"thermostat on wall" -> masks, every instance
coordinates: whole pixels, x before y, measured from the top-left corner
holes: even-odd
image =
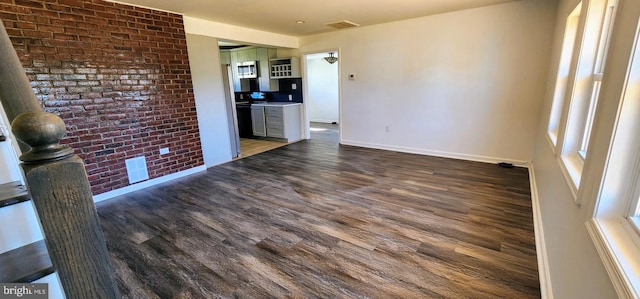
[[[357,77],[355,73],[352,73],[348,75],[348,79],[351,80],[356,80],[356,76]]]

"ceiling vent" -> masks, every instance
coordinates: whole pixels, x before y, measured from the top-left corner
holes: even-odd
[[[359,27],[361,25],[345,20],[341,21],[323,24],[326,26],[331,27],[335,29],[343,29],[355,27]]]

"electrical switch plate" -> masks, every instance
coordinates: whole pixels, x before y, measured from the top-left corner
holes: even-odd
[[[348,79],[351,80],[356,80],[357,77],[355,73],[352,73],[348,75]]]
[[[297,84],[296,83],[292,83],[292,89],[295,90],[297,89]]]
[[[293,96],[292,95],[288,95],[289,102],[290,101],[294,100],[293,99]]]

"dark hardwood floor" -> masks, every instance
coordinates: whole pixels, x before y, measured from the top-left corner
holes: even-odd
[[[540,298],[528,175],[527,170],[520,168],[505,169],[495,165],[338,145],[335,127],[314,125],[328,130],[313,132],[312,138],[209,169],[204,172],[99,203],[98,209],[122,294],[129,298]]]

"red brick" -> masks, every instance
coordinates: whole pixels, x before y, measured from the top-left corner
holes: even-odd
[[[71,12],[71,8],[67,6],[57,5],[58,4],[47,3],[46,5],[46,9],[50,11],[65,12]]]
[[[14,0],[14,3],[19,6],[22,6],[36,8],[43,8],[44,6],[44,4],[43,3],[39,1],[23,0]]]
[[[54,25],[65,27],[75,27],[77,26],[77,22],[68,20],[56,19],[51,19],[51,24]]]
[[[89,31],[87,29],[71,27],[68,27],[64,28],[65,33],[75,35],[89,35]]]
[[[37,27],[39,31],[52,32],[58,33],[62,33],[64,32],[64,28],[59,26],[41,25],[38,25]]]
[[[150,176],[157,177],[201,165],[202,160],[182,18],[178,15],[95,0],[79,0],[33,1],[19,0],[23,5],[2,5],[4,0],[0,0],[0,16],[8,26],[12,40],[30,79],[36,95],[43,103],[45,110],[59,114],[66,122],[70,133],[62,142],[73,145],[86,162],[93,192],[98,193],[128,185],[123,159],[146,154],[150,167]],[[170,156],[159,157],[156,149],[167,144],[176,144]],[[165,98],[169,94],[174,98]]]
[[[4,21],[3,22],[4,26],[8,28],[12,27],[12,22],[9,21],[17,21],[18,19],[18,15],[13,13],[9,13],[3,12],[0,11],[0,19]]]
[[[24,29],[26,30],[22,30],[22,36],[34,38],[49,38],[51,37],[51,33],[47,32],[42,32],[35,30],[28,30]]]
[[[53,33],[53,38],[57,40],[79,40],[78,36],[76,35],[61,33]]]
[[[59,13],[60,19],[64,20],[75,21],[82,21],[84,20],[84,16],[76,14],[72,12],[73,13]]]
[[[94,11],[106,11],[107,7],[108,6],[93,4],[95,3],[84,3],[83,5],[86,9]]]
[[[63,5],[72,6],[79,6],[81,7],[84,1],[78,0],[57,0],[58,3]]]

